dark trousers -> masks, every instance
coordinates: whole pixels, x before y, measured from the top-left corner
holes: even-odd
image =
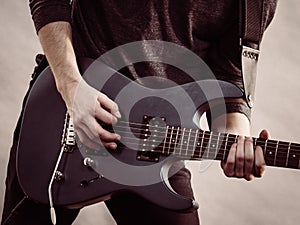
[[[7,172],[5,198],[1,225],[51,225],[50,212],[49,206],[37,203],[25,196],[18,181],[16,170],[16,160],[17,142],[20,131],[21,120],[19,119],[16,129],[14,133],[13,144],[11,149]],[[161,224],[168,225],[183,225],[181,224],[195,225],[199,224],[199,221],[197,211],[189,213],[181,213],[170,211],[155,205],[132,193],[125,193],[105,202],[105,203],[118,225],[132,225],[136,224],[141,225],[157,225]],[[170,178],[170,182],[175,190],[180,194],[188,197],[193,198],[193,194],[190,181],[190,173],[185,167],[176,174]],[[79,212],[79,209],[74,209],[56,208],[57,220],[57,225],[67,225],[72,224]],[[23,110],[27,95],[26,95],[24,99],[22,110],[20,118],[22,117]],[[101,218],[95,218],[99,220],[99,224],[101,224]],[[34,81],[33,79],[30,84],[30,88]]]

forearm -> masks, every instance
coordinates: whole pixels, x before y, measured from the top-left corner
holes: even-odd
[[[248,119],[244,114],[236,112],[237,113],[229,113],[218,117],[212,121],[212,129],[213,131],[226,133],[237,134],[246,136],[250,136],[250,123]]]
[[[70,106],[72,103],[72,97],[77,86],[81,79],[81,76],[78,68],[74,51],[72,43],[72,36],[71,27],[68,22],[54,22],[46,25],[39,30],[38,35],[43,49],[52,70],[58,90],[64,99],[66,104]]]

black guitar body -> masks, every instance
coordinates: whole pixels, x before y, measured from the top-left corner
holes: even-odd
[[[180,159],[167,152],[158,155],[150,151],[160,145],[165,136],[155,134],[164,134],[159,129],[169,127],[181,127],[197,129],[192,119],[194,114],[199,107],[205,103],[212,100],[225,97],[241,97],[242,93],[237,87],[225,82],[213,80],[206,80],[160,89],[150,89],[130,80],[99,62],[95,62],[88,69],[83,78],[92,86],[106,94],[118,104],[123,119],[112,127],[122,138],[117,150],[111,151],[105,149],[98,151],[94,151],[85,147],[79,148],[77,144],[63,154],[57,170],[63,173],[55,179],[52,187],[53,201],[55,205],[77,208],[107,199],[121,191],[132,191],[152,202],[168,209],[182,211],[197,208],[195,201],[176,194],[171,188],[168,182],[169,170],[172,164]],[[62,139],[66,115],[66,108],[60,95],[57,91],[51,70],[47,68],[37,79],[31,91],[25,108],[17,155],[17,168],[19,180],[24,192],[33,199],[42,203],[49,204],[48,188],[56,163],[62,147]],[[144,126],[148,127],[152,136],[148,138],[144,133],[136,131],[143,130]],[[153,136],[159,136],[158,139],[152,140]],[[155,143],[152,148],[150,141]],[[92,163],[86,163],[91,159]]]

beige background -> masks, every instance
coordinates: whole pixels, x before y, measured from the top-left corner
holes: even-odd
[[[249,183],[245,181],[225,178],[221,171],[218,161],[202,173],[199,163],[188,163],[193,173],[193,181],[196,197],[200,204],[201,221],[203,225],[249,225],[254,224],[265,225],[290,225],[299,224],[300,218],[300,172],[295,170],[268,168],[264,178]],[[300,37],[300,4],[298,0],[281,0],[273,23],[266,33],[263,42],[256,93],[256,102],[253,117],[253,133],[255,137],[262,128],[269,128],[272,138],[276,139],[300,142],[300,119],[298,115],[300,96],[300,74],[299,70],[300,58],[300,49],[298,41]],[[30,17],[27,1],[15,0],[0,0],[0,114],[0,208],[2,212],[5,174],[12,134],[19,113],[21,102],[27,86],[34,63],[34,55],[41,51]],[[114,223],[102,203],[83,209],[75,224],[80,225],[101,224],[106,225]]]

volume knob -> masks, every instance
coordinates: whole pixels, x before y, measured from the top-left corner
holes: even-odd
[[[90,167],[94,167],[95,165],[95,164],[94,160],[89,157],[85,157],[87,158],[84,158],[83,163],[85,166]]]

